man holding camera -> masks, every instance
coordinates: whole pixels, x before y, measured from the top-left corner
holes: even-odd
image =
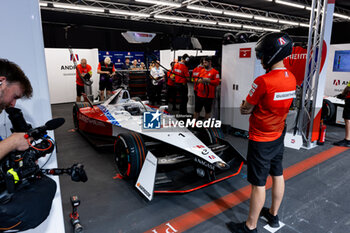
[[[2,163],[8,160],[4,157],[15,150],[17,154],[26,153],[24,151],[28,149],[31,138],[25,138],[25,132],[15,133],[0,142],[0,232],[18,230],[22,231],[36,227],[44,221],[50,213],[52,202],[56,192],[56,182],[49,178],[43,175],[24,180],[19,179],[18,173],[12,168],[8,170],[4,170]],[[26,76],[19,66],[14,63],[4,59],[0,59],[0,113],[5,109],[12,107],[16,104],[16,100],[25,97],[30,98],[33,92],[31,84]],[[8,177],[14,177],[10,180]]]
[[[15,64],[11,62],[4,59],[0,59],[0,113],[5,109],[9,107],[14,107],[16,103],[17,99],[24,97],[30,98],[32,95],[32,88],[30,83],[28,79],[20,68]],[[14,133],[9,137],[1,141],[0,142],[0,161],[6,155],[10,152],[14,150],[22,151],[27,150],[29,146],[27,141],[24,137],[25,133]]]

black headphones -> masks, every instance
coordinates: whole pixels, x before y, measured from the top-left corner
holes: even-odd
[[[188,62],[190,59],[188,55],[189,54],[184,54],[182,57],[183,60],[185,60],[185,62]]]

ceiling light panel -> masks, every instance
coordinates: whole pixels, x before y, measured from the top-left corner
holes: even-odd
[[[204,24],[215,25],[218,24],[214,21],[203,20],[197,19],[189,19],[189,22],[201,24]]]
[[[300,25],[298,24],[300,23],[291,21],[283,20],[278,20],[278,23],[292,25],[296,25],[294,26]]]
[[[217,14],[222,14],[223,12],[223,11],[219,9],[206,7],[194,5],[188,5],[187,8],[193,10],[203,11]]]
[[[268,17],[258,16],[254,16],[254,19],[257,20],[269,22],[272,22],[277,23],[278,21],[278,19]]]
[[[111,10],[108,11],[112,14],[122,15],[133,16],[142,17],[146,18],[150,17],[150,14],[142,13],[134,11],[117,10],[115,10],[109,9]]]
[[[302,9],[304,9],[307,7],[304,5],[295,3],[287,1],[277,0],[275,0],[275,3],[289,6]]]
[[[267,28],[263,28],[263,31],[278,32],[282,31],[278,29]]]
[[[261,30],[263,30],[263,28],[261,27],[246,25],[243,25],[243,28],[246,29]]]
[[[178,21],[184,22],[187,21],[187,18],[180,17],[167,15],[154,15],[154,18],[163,19],[165,20]]]
[[[174,2],[170,1],[166,1],[152,0],[135,0],[136,2],[140,2],[145,3],[159,5],[169,6],[176,7],[181,7],[181,3]]]
[[[350,19],[350,17],[349,16],[337,13],[334,13],[333,16],[345,19]]]
[[[222,22],[218,22],[218,25],[222,26],[231,27],[241,28],[243,26],[240,24],[228,23]]]
[[[224,15],[234,16],[239,17],[252,19],[253,17],[253,15],[243,13],[232,11],[226,11],[226,10],[222,13],[224,13]]]
[[[57,8],[69,9],[74,10],[84,11],[97,12],[103,13],[104,11],[104,9],[102,8],[86,6],[80,5],[76,5],[60,3],[54,3],[53,6]]]
[[[300,23],[299,25],[302,27],[309,27],[309,24]]]

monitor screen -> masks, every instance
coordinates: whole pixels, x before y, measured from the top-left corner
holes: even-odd
[[[350,72],[350,50],[336,50],[335,53],[333,67],[333,72]]]

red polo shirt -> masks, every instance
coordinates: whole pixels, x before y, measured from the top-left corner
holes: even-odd
[[[203,69],[205,68],[201,65],[198,65],[197,67],[193,69],[192,76],[193,79],[191,80],[194,80],[194,91],[197,91],[197,87],[199,85],[195,82],[196,78],[201,77],[199,76],[202,69]]]
[[[168,77],[167,81],[167,85],[170,86],[174,86],[175,84],[175,83],[171,78],[171,77],[173,74],[172,69],[169,69],[167,73],[167,79]]]
[[[173,70],[174,75],[175,73],[175,83],[187,83],[187,79],[190,76],[189,73],[187,66],[183,63],[182,62],[178,62],[174,65]]]
[[[220,81],[219,72],[213,68],[212,68],[209,70],[207,70],[203,68],[200,72],[199,75],[199,77],[204,78],[208,78],[210,79],[210,83],[198,83],[197,82],[198,80],[198,78],[195,79],[195,83],[197,83],[197,87],[197,96],[204,98],[215,98],[215,89],[220,83]]]
[[[262,142],[273,141],[279,138],[283,131],[285,124],[285,120],[289,111],[290,106],[295,96],[296,84],[296,80],[293,74],[285,68],[273,70],[266,74],[256,78],[252,85],[252,87],[246,99],[247,102],[255,106],[249,120],[250,124],[249,129],[249,138],[250,140]]]
[[[78,64],[76,68],[78,69],[76,70],[79,70],[83,78],[88,72],[90,72],[92,70],[91,66],[87,64],[85,68],[82,67],[81,64]],[[76,84],[80,86],[84,86],[84,82],[83,81],[80,77],[78,73],[78,71],[76,71]]]

